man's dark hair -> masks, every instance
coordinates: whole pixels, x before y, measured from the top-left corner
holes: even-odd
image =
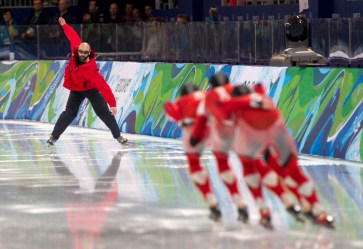
[[[211,76],[211,77],[209,81],[212,87],[216,87],[224,85],[229,83],[229,77],[225,74],[221,72],[219,72]]]
[[[251,93],[251,89],[245,85],[239,85],[235,87],[232,92],[232,96],[241,96],[246,95]]]
[[[197,86],[196,86],[191,83],[184,85],[181,89],[181,96],[183,96],[194,92],[199,90]]]

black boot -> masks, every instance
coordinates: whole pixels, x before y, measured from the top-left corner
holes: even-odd
[[[244,208],[238,208],[238,221],[240,221],[245,224],[247,224],[249,221],[249,215],[247,207],[242,207]]]
[[[271,220],[271,216],[269,210],[263,209],[261,210],[260,211],[260,225],[262,225],[265,229],[272,230],[273,230],[273,226]]]
[[[286,209],[288,213],[294,217],[296,221],[303,223],[305,222],[305,220],[303,216],[302,210],[301,210],[300,206],[299,206],[295,204],[290,207]]]
[[[209,218],[212,219],[212,220],[217,222],[220,221],[220,220],[222,216],[222,214],[218,206],[213,206],[215,207],[210,207],[210,213]]]
[[[305,216],[310,219],[313,223],[317,225],[324,226],[331,229],[335,229],[335,225],[334,224],[335,220],[334,217],[325,212],[325,211],[318,215],[314,215],[311,211],[305,213]]]

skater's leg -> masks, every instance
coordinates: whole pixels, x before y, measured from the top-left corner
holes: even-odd
[[[216,197],[212,190],[209,176],[206,170],[202,166],[200,162],[200,155],[192,153],[186,153],[189,165],[189,170],[191,178],[193,182],[203,196],[205,201],[210,209],[210,217],[212,220],[219,221],[221,218],[221,212],[219,209]]]
[[[66,109],[59,117],[55,125],[52,133],[52,137],[56,140],[59,139],[60,135],[64,132],[69,125],[74,119],[77,115],[79,107],[84,99],[85,98],[82,93],[71,91],[66,105]]]
[[[90,102],[96,114],[105,124],[110,130],[114,138],[117,139],[120,135],[119,127],[114,116],[110,111],[106,102],[98,91],[98,90],[95,89],[90,91],[86,95]]]
[[[254,158],[253,160],[245,156],[239,156],[243,170],[243,177],[247,186],[256,202],[257,206],[260,211],[260,224],[268,229],[272,229],[271,216],[270,211],[267,205],[262,192],[262,187],[261,176],[256,167]]]

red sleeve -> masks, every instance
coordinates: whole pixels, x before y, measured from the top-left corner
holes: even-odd
[[[104,99],[108,104],[111,107],[116,107],[116,100],[109,85],[107,83],[101,74],[100,75],[97,69],[97,72],[93,74],[89,74],[91,75],[91,81],[94,81],[96,89],[100,92]]]
[[[65,23],[62,27],[64,31],[64,32],[71,44],[71,51],[73,52],[75,48],[79,48],[78,47],[82,41],[78,34],[77,33],[70,25],[66,24]]]
[[[249,96],[246,96],[242,97],[236,97],[231,99],[227,101],[224,101],[222,105],[222,109],[227,112],[234,112],[240,109],[247,108],[251,108],[251,100]]]
[[[207,116],[203,115],[198,115],[200,116],[197,116],[193,129],[193,131],[191,137],[197,139],[201,139],[203,136],[204,131],[207,129]]]
[[[180,121],[182,117],[180,111],[180,110],[177,105],[170,102],[167,102],[165,105],[165,110],[168,117],[170,119],[176,122],[180,122]]]

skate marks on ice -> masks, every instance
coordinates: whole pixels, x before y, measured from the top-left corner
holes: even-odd
[[[95,248],[176,248],[204,248],[208,249],[251,248],[261,249],[274,248],[282,249],[293,248],[362,248],[363,244],[362,195],[361,164],[355,163],[302,156],[300,161],[305,171],[317,186],[319,195],[324,205],[336,218],[336,230],[333,231],[313,225],[308,221],[303,224],[297,223],[290,217],[277,199],[267,192],[266,197],[273,213],[274,231],[267,231],[258,224],[259,217],[258,212],[242,181],[240,185],[249,208],[251,220],[249,225],[243,225],[237,221],[237,213],[231,202],[227,192],[219,181],[213,158],[209,152],[203,154],[202,161],[211,175],[213,187],[216,191],[217,197],[221,201],[222,221],[217,224],[208,219],[209,211],[190,180],[180,140],[155,138],[128,134],[123,134],[131,143],[127,146],[121,145],[113,139],[110,132],[76,127],[69,127],[63,135],[51,149],[47,149],[46,142],[54,125],[33,122],[11,121],[0,121],[0,231],[0,243],[2,248],[75,248],[77,241],[87,242]],[[238,176],[241,175],[241,169],[232,157],[232,164]]]

